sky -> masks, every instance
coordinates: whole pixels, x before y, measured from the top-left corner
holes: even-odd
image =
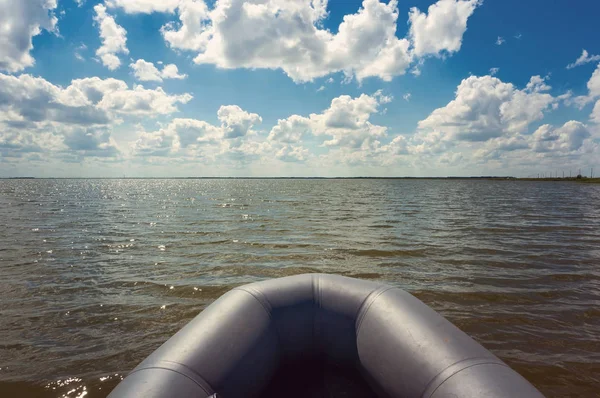
[[[600,32],[597,22],[600,2],[529,0],[205,0],[0,0],[0,177],[76,177],[345,176],[533,176],[579,172],[589,175],[595,165],[600,173]]]

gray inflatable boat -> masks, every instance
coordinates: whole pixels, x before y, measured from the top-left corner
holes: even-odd
[[[539,398],[544,396],[522,377],[499,359],[422,302],[400,289],[377,283],[332,275],[308,274],[264,281],[235,288],[217,300],[134,369],[112,392],[108,397],[217,397],[224,398],[245,397],[293,397],[496,398]]]

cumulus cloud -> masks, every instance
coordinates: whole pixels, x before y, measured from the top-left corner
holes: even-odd
[[[154,81],[161,82],[165,79],[184,79],[188,76],[185,74],[179,74],[179,71],[176,65],[172,64],[164,65],[161,71],[151,62],[148,62],[142,59],[138,59],[136,62],[129,65],[137,79],[141,81]]]
[[[592,112],[591,117],[592,121],[593,121],[596,123],[600,124],[600,100],[598,100],[595,105]]]
[[[584,49],[583,48],[581,56],[573,63],[569,64],[566,68],[568,69],[572,69],[578,66],[586,64],[592,62],[600,61],[600,55],[589,55],[589,53]]]
[[[226,153],[232,151],[238,154],[248,150],[252,152],[258,149],[247,142],[245,138],[254,135],[253,127],[261,123],[262,119],[259,115],[245,111],[236,105],[226,105],[219,108],[217,116],[222,125],[216,126],[201,120],[185,118],[175,118],[166,126],[153,132],[140,131],[137,139],[132,147],[134,154],[138,156],[164,156],[176,154],[193,154],[197,156],[201,153],[204,157],[209,153],[213,156]]]
[[[584,141],[591,136],[587,126],[577,121],[569,121],[561,127],[557,128],[547,124],[539,127],[532,135],[532,149],[537,152],[570,152],[579,150],[583,145]]]
[[[257,113],[249,113],[243,110],[238,105],[228,105],[226,106],[221,106],[217,113],[218,118],[222,123],[222,127],[224,138],[237,138],[242,137],[250,133],[253,126],[261,123],[262,119]]]
[[[547,111],[554,109],[559,103],[570,99],[571,92],[553,97],[548,91],[552,89],[545,78],[534,75],[522,89],[492,76],[471,76],[460,83],[456,91],[455,98],[444,107],[436,109],[425,119],[419,122],[417,132],[406,138],[399,136],[386,145],[380,146],[376,151],[383,156],[382,162],[397,159],[411,159],[413,163],[432,170],[440,167],[473,168],[489,167],[492,171],[501,168],[517,174],[524,167],[555,165],[559,162],[588,161],[598,154],[600,147],[594,140],[594,134],[590,127],[578,121],[572,120],[561,126],[545,124],[530,132],[531,126],[542,119]],[[589,86],[591,94],[595,92],[593,81]]]
[[[585,106],[585,105],[594,101],[595,99],[600,98],[600,62],[587,83],[588,94],[583,96],[579,96],[574,98],[574,102],[581,107]]]
[[[139,13],[165,12],[172,13],[180,5],[181,0],[105,0],[105,1],[106,6],[110,8],[121,8],[124,12],[132,14]]]
[[[421,12],[415,7],[411,8],[409,13],[410,31],[410,36],[414,44],[414,52],[416,56],[434,55],[438,56],[444,53],[451,53],[459,51],[462,45],[462,39],[467,27],[467,21],[477,7],[481,4],[481,0],[440,0],[428,8],[427,14]]]
[[[588,91],[589,91],[588,95],[592,98],[596,98],[600,97],[600,64],[598,64],[597,68],[596,68],[587,84]]]
[[[226,105],[219,108],[216,115],[221,125],[213,125],[204,121],[192,119],[175,119],[166,126],[152,132],[140,131],[137,140],[132,147],[133,154],[137,156],[180,156],[198,159],[222,159],[242,163],[262,158],[269,159],[277,159],[284,162],[305,162],[314,157],[310,150],[302,145],[307,138],[320,140],[323,147],[328,148],[337,162],[355,162],[378,153],[381,146],[380,140],[386,137],[387,127],[376,125],[370,122],[371,116],[377,113],[381,104],[389,103],[393,99],[379,91],[371,95],[364,94],[355,98],[348,96],[341,96],[333,99],[329,107],[320,113],[315,113],[308,116],[292,115],[285,119],[280,119],[270,131],[267,137],[258,135],[254,128],[263,121],[258,114],[249,112],[236,105]]]
[[[378,140],[386,136],[387,127],[377,125],[370,123],[370,117],[379,111],[379,105],[391,102],[391,97],[384,95],[379,91],[371,95],[363,94],[359,97],[353,98],[347,95],[343,95],[332,100],[329,108],[318,114],[312,114],[308,117],[293,115],[285,119],[280,119],[275,127],[271,129],[268,140],[289,144],[299,143],[305,135],[309,135],[324,137],[323,145],[329,147],[347,147],[357,149],[373,148],[379,145]]]
[[[43,122],[25,130],[12,127],[6,123],[0,131],[0,155],[18,157],[25,153],[52,153],[57,154],[59,158],[75,160],[80,160],[85,157],[114,157],[119,155],[119,150],[112,136],[110,127],[85,127],[81,126],[48,122]]]
[[[103,127],[101,128],[70,128],[62,129],[61,133],[63,138],[63,143],[69,148],[69,152],[73,152],[80,157],[86,157],[90,156],[97,157],[113,157],[118,155],[119,151],[115,141],[112,137],[110,128]]]
[[[394,76],[403,75],[414,60],[413,52],[418,56],[448,54],[459,51],[468,19],[478,4],[479,0],[441,0],[430,7],[427,14],[413,8],[410,15],[410,37],[401,39],[396,36],[398,13],[397,0],[391,0],[388,4],[375,0],[364,0],[360,9],[354,14],[345,15],[335,34],[321,27],[327,15],[327,0],[305,0],[291,1],[269,0],[217,0],[211,10],[203,0],[180,0],[176,7],[179,21],[166,24],[161,30],[166,42],[174,49],[199,52],[194,61],[199,64],[211,64],[221,68],[252,68],[281,69],[296,82],[305,82],[340,71],[348,78],[355,77],[359,80],[369,77],[377,77],[389,82]],[[121,7],[129,12],[146,12],[159,11],[157,7],[149,7],[146,1],[138,0],[129,5],[123,0],[110,0],[109,5]],[[165,11],[175,10],[175,3],[162,6]]]
[[[276,158],[285,162],[303,162],[307,160],[310,156],[310,152],[305,148],[301,146],[295,145],[283,145],[280,149],[276,151],[275,156]]]
[[[290,144],[298,143],[305,136],[311,133],[311,123],[309,119],[298,115],[293,115],[285,119],[279,119],[277,125],[272,128],[268,137],[269,140]]]
[[[505,83],[496,77],[488,76],[471,76],[461,82],[457,89],[455,98],[444,107],[436,109],[425,119],[418,123],[419,129],[440,133],[448,140],[483,141],[509,134],[524,132],[530,124],[543,118],[544,114],[557,99],[545,91],[551,89],[540,76],[533,76],[525,89],[520,90],[510,83]]]
[[[51,152],[64,150],[66,147],[62,141],[62,137],[53,134],[48,132],[26,132],[4,128],[0,130],[0,159],[5,158],[17,158],[21,157],[25,154]]]
[[[107,13],[106,7],[102,4],[98,4],[94,8],[95,13],[94,20],[99,25],[100,37],[103,44],[97,49],[96,54],[101,60],[104,66],[111,70],[115,70],[122,64],[117,54],[129,54],[126,44],[127,40],[126,36],[127,32],[124,28],[117,24],[113,17]]]
[[[4,112],[2,120],[13,124],[18,121],[24,127],[39,122],[53,121],[68,124],[79,124],[83,125],[106,124],[110,122],[110,118],[106,111],[89,105],[89,104],[65,100],[65,90],[52,84],[44,79],[25,74],[16,77],[0,73],[0,111]]]
[[[503,37],[499,36],[498,36],[496,41],[496,45],[500,46],[501,45],[505,43],[505,39]]]
[[[176,104],[188,102],[192,98],[189,94],[169,95],[160,88],[153,90],[146,89],[142,86],[136,86],[130,89],[125,82],[115,79],[101,79],[96,77],[73,80],[66,88],[52,84],[44,79],[25,74],[13,76],[0,73],[0,129],[4,146],[13,143],[15,151],[29,151],[34,148],[56,151],[61,145],[89,156],[113,156],[116,152],[116,146],[110,137],[110,132],[113,125],[121,122],[123,118],[144,116],[151,117],[162,114],[169,114],[177,111]]]
[[[180,0],[178,7],[179,24],[171,23],[167,24],[160,29],[166,42],[173,48],[182,50],[197,51],[204,50],[208,42],[211,38],[212,30],[208,8],[204,1]]]
[[[56,0],[2,0],[0,4],[0,12],[2,23],[0,30],[0,69],[12,73],[18,72],[33,65],[35,61],[29,52],[33,49],[32,38],[42,33],[42,29],[53,33],[57,31],[57,18],[54,14],[57,4]]]
[[[594,151],[594,145],[590,139],[591,135],[588,126],[580,122],[571,120],[567,122],[562,126],[557,127],[547,124],[540,126],[532,135],[514,134],[510,136],[494,138],[484,143],[470,143],[470,147],[458,146],[464,155],[480,162],[503,159],[510,162],[511,166],[518,166],[528,159],[535,158],[541,160],[580,155],[590,151]]]

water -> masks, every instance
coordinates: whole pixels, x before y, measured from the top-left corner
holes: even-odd
[[[552,182],[433,180],[0,180],[0,396],[104,397],[127,372],[221,294],[239,284],[306,272],[327,272],[386,282],[409,290],[515,368],[549,397],[593,397],[600,388],[600,185]]]

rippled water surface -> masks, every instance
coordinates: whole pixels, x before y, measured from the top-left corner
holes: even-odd
[[[437,180],[0,180],[0,397],[104,397],[126,373],[210,303],[232,287],[249,282],[307,272],[326,272],[385,282],[405,288],[438,311],[507,362],[550,397],[595,397],[600,389],[600,185],[553,182]]]

